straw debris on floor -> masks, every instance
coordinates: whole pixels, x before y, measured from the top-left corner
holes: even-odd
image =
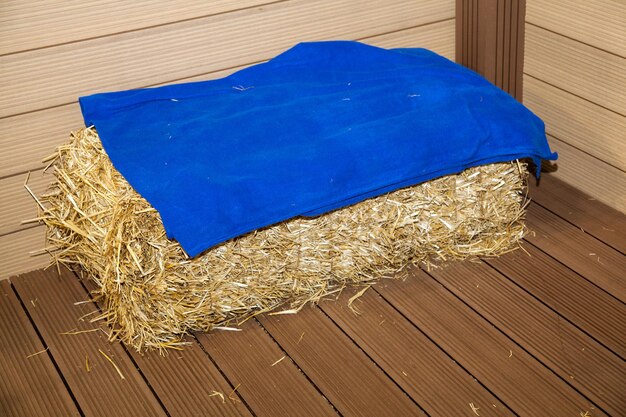
[[[479,256],[495,256],[514,249],[524,233],[525,184],[527,176],[526,164],[517,161],[485,165],[409,187],[313,218],[296,218],[232,239],[190,260],[176,242],[168,240],[157,212],[139,195],[114,168],[103,149],[96,131],[90,128],[72,133],[70,142],[61,146],[49,161],[55,178],[46,194],[40,198],[40,220],[47,225],[47,243],[54,262],[77,268],[96,282],[104,308],[103,318],[116,328],[114,336],[137,349],[178,347],[183,334],[191,331],[233,326],[258,313],[278,309],[296,311],[309,301],[315,301],[350,284],[370,284],[382,277],[396,276],[408,264],[433,263]]]

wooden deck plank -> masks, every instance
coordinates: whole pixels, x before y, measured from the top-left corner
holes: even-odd
[[[626,215],[614,209],[599,202],[570,185],[549,174],[543,174],[538,184],[531,180],[529,192],[532,200],[582,229],[586,232],[623,253],[626,253]]]
[[[337,301],[331,300],[321,302],[319,307],[409,395],[430,415],[447,416],[465,415],[470,409],[470,402],[481,409],[480,416],[503,416],[514,415],[509,409],[449,357],[378,294],[370,288],[352,304],[359,314],[349,310],[348,299],[357,292],[357,288],[345,290]]]
[[[404,281],[388,281],[374,287],[377,291],[451,356],[457,362],[467,370],[518,415],[578,415],[587,411],[595,417],[605,415],[581,395],[466,305],[422,270],[413,269],[411,275]]]
[[[156,350],[140,353],[133,349],[127,350],[162,403],[170,417],[205,416],[240,417],[250,417],[252,416],[236,392],[231,395],[233,400],[228,401],[219,394],[230,393],[234,387],[226,380],[195,338],[191,336],[187,336],[184,341],[188,343],[180,350],[171,350],[162,355]],[[81,280],[88,291],[93,291],[97,289],[97,285],[91,280]],[[101,303],[97,303],[101,310]]]
[[[242,331],[238,332],[215,331],[209,334],[201,333],[196,334],[198,340],[231,382],[256,417],[300,416],[321,417],[328,416],[336,417],[337,415],[331,404],[324,398],[288,357],[271,366],[286,355],[280,348],[255,320],[249,320],[241,326]],[[225,392],[226,400],[231,402],[232,392]]]
[[[259,321],[301,369],[344,417],[355,416],[422,416],[423,412],[394,382],[329,319],[318,308],[307,306],[295,315],[258,316]]]
[[[97,325],[92,324],[87,320],[79,320],[85,315],[98,311],[94,304],[90,302],[74,305],[87,299],[87,293],[73,274],[66,269],[62,269],[60,275],[54,270],[36,271],[11,279],[21,299],[34,301],[24,303],[26,307],[80,407],[85,416],[166,416],[161,406],[120,344],[108,342],[106,335],[100,331],[87,332],[73,335],[61,334],[66,332],[98,329]],[[122,379],[112,364],[103,356],[102,351],[117,365],[124,379]]]
[[[131,355],[162,402],[170,416],[220,416],[224,417],[247,416],[252,416],[236,392],[230,396],[234,399],[222,398],[219,393],[227,397],[233,388],[221,374],[195,339],[190,337],[190,344],[180,351],[173,351],[164,356],[155,351],[147,352],[142,355],[132,350]]]
[[[465,262],[452,264],[448,267],[431,271],[430,275],[517,343],[610,415],[618,415],[626,409],[626,398],[623,394],[623,389],[626,385],[626,362],[611,352],[556,313],[532,297],[502,275],[484,263],[477,264]],[[626,314],[621,314],[612,321],[626,321]]]
[[[87,296],[80,282],[49,270],[14,279],[16,290],[44,340],[43,346],[8,282],[1,283],[4,295],[13,293],[21,319],[0,329],[1,334],[11,334],[10,342],[29,336],[27,348],[6,355],[0,340],[0,370],[14,382],[9,388],[30,394],[39,404],[56,391],[35,392],[21,377],[22,367],[5,372],[3,358],[23,357],[49,346],[50,350],[27,360],[24,366],[33,366],[33,360],[47,360],[70,402],[70,413],[79,413],[53,363],[56,362],[84,415],[127,415],[130,407],[151,408],[164,415],[162,404],[169,415],[325,416],[376,415],[413,415],[423,410],[430,415],[473,415],[469,402],[478,408],[478,415],[581,415],[621,415],[626,403],[618,388],[626,383],[626,304],[598,285],[604,279],[619,285],[625,256],[616,249],[623,231],[622,215],[585,198],[559,189],[559,180],[544,191],[547,201],[532,203],[527,219],[536,236],[529,235],[525,247],[530,256],[521,250],[479,265],[460,263],[432,272],[433,278],[421,270],[404,282],[386,281],[370,289],[355,304],[362,314],[356,317],[346,306],[346,299],[358,289],[348,290],[338,302],[324,302],[318,307],[306,308],[296,316],[267,316],[244,323],[242,332],[216,332],[196,335],[199,341],[183,352],[172,352],[166,357],[130,352],[134,363],[119,344],[109,344],[102,332],[62,335],[64,331],[96,327],[76,318],[96,309],[92,303],[73,305]],[[123,382],[97,349],[109,354],[127,378]],[[402,393],[412,408],[399,410],[393,395]],[[10,317],[0,297],[0,327]],[[64,415],[52,407],[35,410],[34,414]],[[7,395],[0,380],[0,415]],[[588,251],[600,256],[599,261],[584,256]],[[134,415],[154,415],[153,410],[144,410]],[[219,396],[210,396],[215,391],[225,394],[224,404]],[[85,357],[90,358],[90,372],[85,371]],[[113,397],[102,389],[119,390]],[[8,413],[29,415],[20,409]],[[382,392],[378,382],[388,382]],[[44,375],[36,383],[47,383]]]
[[[0,342],[0,409],[0,415],[8,417],[15,416],[77,416],[81,415],[78,410],[54,365],[11,287],[8,280],[0,281]]]
[[[614,249],[598,240],[576,227],[564,221],[559,217],[546,209],[536,204],[529,204],[526,221],[531,232],[526,235],[525,240],[531,243],[589,280],[626,304],[626,257]]]
[[[606,292],[563,265],[532,245],[524,245],[524,251],[518,250],[503,257],[485,260],[486,262],[505,275],[519,286],[558,313],[563,317],[593,337],[622,358],[626,360],[626,305],[613,297],[607,297]]]

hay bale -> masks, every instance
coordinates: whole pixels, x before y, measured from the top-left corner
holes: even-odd
[[[477,256],[495,256],[515,248],[524,231],[526,165],[517,161],[486,165],[393,192],[314,218],[297,218],[232,239],[190,260],[177,243],[167,239],[158,214],[125,180],[113,167],[94,129],[85,129],[72,133],[70,143],[59,147],[51,162],[56,179],[41,200],[40,218],[47,226],[47,239],[54,263],[79,267],[96,283],[105,306],[104,318],[117,329],[114,335],[136,349],[177,347],[183,334],[193,330],[207,330],[239,322],[259,313],[275,309],[299,310],[306,302],[317,300],[350,284],[368,284],[383,276],[393,276],[408,264],[431,263]]]

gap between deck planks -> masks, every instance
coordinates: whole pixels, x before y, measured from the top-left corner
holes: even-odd
[[[87,416],[167,416],[159,402],[120,344],[107,342],[106,329],[100,331],[99,325],[88,322],[99,312],[91,302],[75,304],[86,300],[87,295],[80,283],[72,273],[63,268],[58,275],[54,269],[46,271],[40,270],[11,279],[18,294],[39,332],[81,410]],[[90,331],[77,334],[64,334],[86,330]]]
[[[30,350],[49,348],[34,358],[19,358],[37,372],[49,376],[60,395],[53,401],[19,378],[12,387],[0,386],[0,394],[5,397],[8,389],[21,390],[30,403],[19,407],[56,410],[46,402],[62,400],[70,414],[80,411],[84,415],[144,415],[226,415],[231,416],[331,415],[372,415],[381,412],[398,415],[473,415],[471,404],[480,415],[535,415],[557,413],[601,415],[618,415],[626,406],[616,387],[624,383],[624,333],[626,306],[616,297],[608,296],[613,288],[597,285],[597,276],[612,270],[618,283],[622,257],[615,249],[621,239],[613,239],[610,247],[600,242],[604,228],[582,232],[578,226],[586,210],[562,212],[553,202],[550,211],[538,205],[528,213],[542,231],[548,222],[571,238],[568,251],[556,250],[548,232],[524,245],[531,257],[520,251],[477,265],[462,263],[428,273],[417,271],[405,282],[385,280],[354,302],[362,314],[356,315],[347,308],[347,298],[357,290],[349,289],[336,301],[325,301],[294,316],[265,316],[243,324],[244,332],[197,334],[188,349],[161,357],[153,352],[143,356],[107,341],[103,331],[66,335],[62,332],[96,328],[93,323],[77,321],[84,313],[98,314],[94,303],[72,304],[88,297],[77,277],[67,272],[39,271],[12,279],[15,290],[3,282],[4,297],[19,295],[17,314],[7,326],[20,327],[19,338]],[[587,266],[571,256],[583,253],[590,246],[617,264]],[[107,353],[125,375],[124,381],[97,349]],[[23,347],[3,346],[3,350],[12,348],[23,357]],[[3,376],[12,364],[0,362]],[[85,357],[91,361],[90,373],[85,371]],[[0,315],[4,327],[10,313]],[[608,220],[599,209],[594,215]],[[29,315],[40,334],[30,324]]]
[[[297,315],[273,316],[269,315],[259,316],[259,321],[277,342],[336,408],[342,416],[422,416],[422,409],[357,346],[316,307],[302,309]]]
[[[518,415],[577,415],[581,412],[595,410],[593,416],[605,415],[590,402],[525,351],[498,329],[469,307],[424,271],[416,269],[410,278],[403,282],[390,282],[375,288],[381,295],[466,369]]]
[[[558,216],[536,204],[531,204],[528,209],[526,222],[530,230],[524,239],[541,250],[578,273],[616,298],[626,303],[626,256],[576,227],[564,221]]]
[[[172,350],[169,354],[163,355],[155,351],[140,353],[132,349],[127,350],[147,381],[161,401],[168,415],[172,417],[196,415],[217,415],[227,417],[243,416],[247,417],[252,415],[234,388],[226,379],[221,372],[204,352],[202,347],[192,335],[188,335],[183,340],[188,344],[180,350]],[[97,286],[93,281],[80,279],[84,287],[89,292],[96,290]],[[99,310],[101,305],[97,303]]]
[[[320,307],[327,316],[371,358],[430,415],[450,416],[471,408],[470,403],[483,408],[482,416],[506,416],[514,414],[504,404],[470,374],[460,366],[430,339],[373,290],[368,290],[355,301],[354,312],[348,306],[348,300],[358,290],[349,289],[336,300],[326,300],[320,303]]]
[[[622,320],[624,313],[624,304],[615,298],[607,296],[606,292],[567,267],[531,245],[524,245],[524,251],[516,251],[503,258],[488,259],[484,261],[505,276],[526,292],[557,313],[565,320],[573,324],[605,346],[626,361],[626,320]]]
[[[431,271],[429,275],[455,295],[548,368],[558,375],[571,386],[612,415],[618,415],[622,410],[626,410],[626,400],[622,391],[626,384],[626,363],[619,357],[537,300],[528,296],[524,290],[484,263],[457,263],[446,268]],[[614,317],[611,322],[617,321]]]
[[[599,202],[575,188],[549,174],[544,173],[538,182],[531,179],[529,183],[529,193],[532,200],[576,226],[580,229],[624,254],[626,253],[626,215]]]
[[[228,333],[215,333],[211,335],[207,335],[203,334],[198,336],[203,345],[208,348],[207,351],[211,352],[216,356],[216,362],[221,365],[221,369],[226,369],[226,374],[231,374],[231,377],[238,378],[233,373],[228,371],[228,367],[238,366],[242,366],[243,370],[238,370],[241,372],[256,375],[257,380],[256,383],[247,384],[247,388],[243,391],[243,386],[238,384],[237,392],[244,392],[247,390],[249,395],[256,395],[260,398],[265,398],[265,400],[271,402],[272,396],[276,394],[272,390],[272,388],[277,388],[267,381],[267,370],[273,368],[270,363],[270,360],[274,360],[274,362],[284,356],[284,352],[281,349],[274,345],[273,352],[261,356],[260,363],[256,363],[254,366],[250,367],[240,363],[240,359],[242,358],[246,359],[254,355],[254,353],[259,351],[259,340],[261,345],[265,345],[272,346],[271,339],[269,344],[262,343],[263,339],[269,340],[268,335],[263,332],[258,323],[251,321],[248,325],[244,325],[245,329],[243,332],[234,334]],[[316,365],[316,360],[325,361],[329,355],[333,355],[333,353],[326,352],[326,354],[319,357],[314,354],[318,351],[319,331],[318,326],[320,322],[325,320],[323,316],[320,316],[321,313],[314,313],[318,315],[313,321],[310,316],[312,311],[317,311],[316,308],[305,309],[301,314],[294,316],[275,317],[262,319],[263,322],[267,325],[270,321],[274,321],[273,325],[277,328],[272,330],[270,324],[270,332],[273,333],[277,340],[283,340],[283,343],[292,345],[291,349],[293,349],[293,345],[301,343],[306,335],[309,340],[309,346],[306,352],[313,354],[309,355],[302,353],[299,359],[302,363],[307,363],[309,367]],[[363,340],[369,340],[368,344],[374,344],[378,343],[380,345],[372,352],[383,352],[383,357],[387,346],[387,348],[395,346],[394,344],[400,335],[405,335],[399,338],[406,341],[406,336],[409,336],[408,340],[412,342],[415,330],[406,334],[407,327],[409,329],[414,325],[418,326],[422,326],[424,322],[428,323],[429,320],[420,320],[418,325],[414,322],[412,325],[407,323],[405,318],[404,318],[388,304],[383,302],[383,305],[377,307],[387,311],[387,313],[391,315],[389,324],[393,325],[391,329],[392,333],[392,337],[387,340],[383,338],[379,338],[371,334],[371,322],[369,328],[366,326],[366,331],[359,334],[357,332],[355,338],[360,338]],[[347,295],[343,294],[343,299],[333,304],[329,302],[322,303],[322,309],[328,313],[330,318],[334,316],[335,320],[339,321],[336,310],[338,308],[343,308],[345,311],[346,299]],[[344,320],[348,320],[342,328],[358,328],[362,323],[360,316],[357,316],[350,312],[349,314],[344,314]],[[412,294],[422,294],[416,300],[412,300],[412,303],[422,304],[420,297],[432,298],[433,294],[428,292],[418,291],[405,291],[400,288],[400,292],[403,296],[408,297]],[[375,300],[368,300],[368,303],[361,303],[361,310],[365,309],[369,312],[370,307],[376,309],[376,305],[381,303],[379,298],[378,303],[370,304],[370,302]],[[276,413],[266,415],[294,415],[289,413],[282,414],[286,409],[278,407],[280,408],[272,410]],[[403,369],[398,372],[396,368],[395,374],[399,377],[399,373],[405,376],[409,381],[411,378],[408,372]],[[449,321],[463,321],[463,319],[468,313],[466,310],[460,317],[455,317]],[[404,283],[391,281],[386,282],[387,286],[395,286],[404,285]],[[432,352],[428,353],[424,357],[426,363],[433,361],[429,357],[436,356]],[[168,379],[169,372],[166,369],[163,373],[159,366],[157,373],[161,373],[164,375],[164,379]],[[549,394],[559,395],[549,391],[545,394],[547,399],[551,402],[555,399]],[[488,378],[480,378],[481,382],[487,381],[488,384],[492,383],[497,385],[501,385],[501,381],[497,382],[490,382]],[[167,357],[171,360],[178,359],[177,352],[173,352]],[[338,328],[330,331],[333,335],[341,337]],[[530,359],[531,364],[530,368],[539,366],[539,370],[542,370],[541,366]],[[528,383],[523,386],[533,387],[537,381],[527,381]],[[429,373],[422,370],[421,372],[412,374],[416,376],[422,376]],[[483,402],[477,401],[477,398],[473,398],[472,404],[484,405]],[[439,402],[435,402],[438,407],[449,406],[449,404]],[[504,415],[506,408],[502,407],[496,415]],[[408,360],[402,368],[411,369],[411,364]],[[395,360],[401,364],[403,359],[407,357],[396,357]],[[298,335],[294,332],[297,328],[298,332],[301,329],[306,329],[303,333]],[[268,393],[259,388],[269,386],[270,389]],[[431,411],[430,415],[445,415],[445,413],[439,413]],[[455,303],[457,308],[463,308],[462,304],[457,301]],[[274,366],[277,366],[286,360],[287,360],[286,365],[292,360],[287,358]],[[290,326],[288,326],[286,331],[283,324],[286,322],[290,322]],[[221,358],[218,352],[217,356],[215,353],[215,349],[221,350]],[[328,377],[321,376],[321,385],[330,381],[323,382],[323,379]],[[419,280],[419,277],[414,277],[408,281],[414,281]],[[460,402],[462,403],[463,399],[467,399],[469,396],[463,397],[461,394]],[[390,369],[388,365],[382,364],[383,369]],[[343,386],[335,387],[340,393]],[[279,404],[290,404],[288,400],[284,402],[279,402]],[[528,360],[523,369],[529,368]],[[347,413],[343,415],[359,415],[361,414]],[[349,333],[355,334],[354,330],[346,330]],[[557,391],[561,392],[563,387],[557,387]],[[291,338],[285,338],[284,334],[291,335]],[[481,388],[480,384],[476,383],[475,388]],[[318,411],[310,415],[321,415]],[[509,405],[511,401],[515,402],[515,399],[508,399]],[[384,327],[385,323],[379,323],[376,324]],[[521,397],[519,400],[523,402],[526,397]],[[427,330],[426,333],[431,335],[431,339],[434,336]],[[277,337],[275,334],[281,333],[284,335]],[[490,404],[500,404],[497,400]],[[557,402],[556,405],[559,408],[563,406]],[[544,405],[539,401],[538,408]],[[430,381],[421,380],[422,384],[427,381],[430,385]],[[470,322],[475,322],[477,319],[470,319]],[[285,381],[285,379],[281,377],[278,381]],[[307,395],[297,398],[309,398]],[[484,415],[489,415],[487,411],[483,411]],[[296,350],[294,355],[291,356],[296,356],[299,354]],[[146,369],[140,365],[145,374]],[[347,378],[350,378],[351,374],[347,373]],[[287,378],[287,382],[291,385],[291,381]],[[457,366],[450,363],[454,369]],[[458,361],[459,357],[452,356]],[[459,368],[456,372],[463,372]],[[434,304],[441,306],[439,302]],[[267,394],[270,396],[264,395],[258,395],[260,394]],[[459,395],[455,390],[454,394]],[[311,410],[308,407],[304,410]],[[335,314],[333,314],[333,309],[335,309]],[[322,328],[326,328],[328,326],[322,326]],[[463,333],[459,336],[463,338]],[[336,358],[333,363],[337,363]],[[498,378],[503,378],[501,374]],[[442,395],[446,395],[445,390]],[[308,337],[306,330],[309,331]],[[543,382],[544,374],[541,379]],[[50,277],[49,279],[54,279],[54,277]],[[366,296],[372,298],[369,294]],[[211,348],[211,344],[213,344],[213,349]],[[353,349],[355,348],[348,348],[348,350]],[[401,325],[397,325],[399,321]],[[242,335],[245,339],[241,339]],[[481,350],[473,350],[478,352]],[[390,360],[394,360],[393,356]],[[463,364],[463,360],[459,361]],[[550,375],[548,372],[548,380]],[[268,381],[272,381],[271,377]],[[488,392],[486,396],[490,396]],[[577,397],[575,393],[573,397]],[[576,399],[580,401],[580,397]],[[494,388],[498,390],[497,386]],[[194,396],[187,396],[192,398]],[[488,328],[491,326],[485,326]],[[323,334],[321,337],[325,337]],[[282,367],[277,369],[283,369]],[[512,372],[514,375],[516,372]],[[590,406],[588,409],[592,409]],[[518,413],[521,410],[517,410]],[[39,302],[38,300],[35,305]],[[484,327],[482,330],[485,331]],[[333,360],[330,361],[332,364]],[[273,359],[278,357],[278,359]]]

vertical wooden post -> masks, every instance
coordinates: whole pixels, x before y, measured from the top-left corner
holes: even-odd
[[[456,62],[474,70],[502,89],[521,101],[522,93],[523,55],[526,0],[456,0]]]

